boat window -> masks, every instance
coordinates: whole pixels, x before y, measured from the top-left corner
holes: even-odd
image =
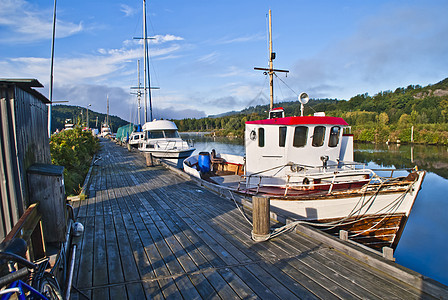
[[[281,147],[285,147],[286,137],[287,127],[279,127],[279,146]]]
[[[179,138],[179,134],[178,134],[177,130],[165,130],[164,133],[165,133],[165,137],[168,138]]]
[[[330,131],[330,136],[328,146],[331,147],[335,147],[337,146],[339,142],[340,132],[340,127],[338,126],[333,126]]]
[[[152,131],[147,131],[147,139],[153,139],[164,138],[164,135],[162,130],[154,130]]]
[[[264,147],[265,145],[265,132],[264,128],[259,128],[258,131],[258,143],[259,147]]]
[[[325,127],[323,126],[316,126],[314,129],[313,137],[312,146],[316,147],[320,147],[324,144],[325,134]]]
[[[304,126],[298,126],[296,127],[295,127],[293,143],[294,148],[295,147],[303,147],[306,145],[307,141],[307,137],[308,127]]]

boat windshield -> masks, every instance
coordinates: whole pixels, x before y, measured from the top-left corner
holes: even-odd
[[[147,139],[152,139],[171,138],[179,138],[179,135],[177,130],[150,130],[152,131],[147,131]]]
[[[152,131],[147,131],[147,139],[155,139],[164,138],[163,131],[161,130],[154,130]]]
[[[167,138],[179,138],[179,135],[177,130],[164,130],[165,136]]]

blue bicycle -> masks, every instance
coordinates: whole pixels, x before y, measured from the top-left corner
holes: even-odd
[[[63,299],[59,285],[55,277],[52,273],[47,271],[49,267],[49,259],[46,258],[36,262],[31,262],[24,258],[27,247],[26,241],[20,238],[16,238],[5,244],[0,244],[0,271],[2,276],[0,278],[0,292],[1,300],[5,299],[9,299],[15,295],[17,299]]]

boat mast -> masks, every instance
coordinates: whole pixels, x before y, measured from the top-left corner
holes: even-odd
[[[150,118],[149,120],[152,121],[153,119],[152,109],[151,96],[150,82],[149,61],[148,48],[147,39],[148,41],[147,35],[146,12],[146,0],[143,0],[143,20],[144,42],[144,75],[145,105],[145,122],[149,121],[148,120],[147,104],[149,100]],[[148,91],[148,99],[147,96],[146,91]]]
[[[270,110],[274,109],[273,108],[274,92],[274,85],[273,78],[274,74],[273,69],[273,61],[275,58],[275,53],[273,52],[272,33],[272,25],[271,10],[269,10],[269,69],[270,89]]]
[[[109,96],[107,93],[107,112],[106,121],[106,125],[109,126]]]
[[[284,70],[274,69],[273,66],[273,61],[276,57],[276,53],[274,51],[273,53],[272,32],[272,23],[271,10],[269,10],[269,68],[260,68],[256,67],[253,69],[257,70],[261,70],[266,71],[268,72],[264,74],[269,74],[270,84],[270,110],[274,109],[273,108],[274,94],[274,85],[273,80],[275,72],[282,72],[286,73],[290,72],[288,70]]]
[[[138,77],[138,88],[137,92],[138,110],[138,123],[140,126],[141,122],[141,94],[140,77],[140,60],[137,61],[138,73],[137,71]]]

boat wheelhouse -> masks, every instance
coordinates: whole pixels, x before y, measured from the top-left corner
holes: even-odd
[[[284,185],[287,175],[296,174],[301,167],[324,167],[337,166],[342,162],[353,162],[353,135],[343,133],[349,129],[348,124],[341,118],[327,116],[323,113],[318,113],[314,116],[296,117],[274,118],[246,122],[245,134],[246,162],[246,175],[260,174],[276,178],[277,184]],[[288,169],[284,166],[293,163]]]

